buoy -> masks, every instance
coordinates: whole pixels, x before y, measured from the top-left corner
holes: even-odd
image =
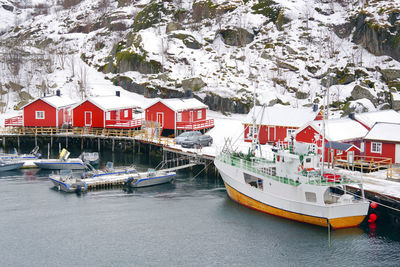
[[[369,222],[370,223],[374,223],[377,219],[377,215],[373,213],[369,215],[368,223]]]
[[[375,202],[371,202],[370,205],[371,209],[373,209],[377,208],[377,205],[379,205]]]

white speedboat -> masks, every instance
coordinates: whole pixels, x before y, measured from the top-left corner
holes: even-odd
[[[42,169],[61,170],[69,169],[70,170],[83,170],[87,167],[86,166],[85,162],[80,158],[73,158],[69,159],[70,152],[69,152],[65,149],[63,149],[60,154],[58,159],[44,159],[33,162],[36,166]]]
[[[176,174],[176,172],[171,171],[159,170],[157,171],[153,169],[149,169],[147,172],[143,172],[137,173],[134,175],[130,176],[126,179],[125,184],[129,187],[135,188],[140,187],[144,187],[157,185],[171,182]]]
[[[87,189],[87,185],[84,180],[73,176],[72,170],[62,170],[61,169],[60,174],[50,174],[49,179],[59,191],[62,191],[70,193],[74,193],[74,192],[78,193],[85,192]]]
[[[38,151],[39,151],[39,147],[37,146],[28,154],[19,154],[14,147],[14,153],[1,153],[0,156],[0,160],[8,161],[23,162],[23,164],[21,168],[34,168],[38,167],[34,164],[34,162],[39,160],[43,157],[42,156]]]
[[[14,170],[19,169],[23,166],[24,162],[23,161],[17,162],[19,161],[8,161],[0,160],[0,172]]]
[[[244,155],[225,148],[216,158],[214,162],[216,167],[221,175],[230,198],[242,205],[267,213],[296,221],[327,227],[332,227],[333,229],[358,226],[368,214],[369,202],[363,198],[358,198],[346,192],[346,185],[355,184],[359,182],[335,174],[333,170],[327,170],[323,173],[320,164],[320,156],[310,151],[308,144],[295,144],[294,147],[274,149],[270,157],[255,157],[252,151],[249,155]]]

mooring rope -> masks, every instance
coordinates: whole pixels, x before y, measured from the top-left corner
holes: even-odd
[[[193,181],[194,179],[198,177],[198,175],[208,167],[213,161],[210,161],[208,164],[203,167],[203,169],[198,172],[195,176],[190,179],[189,180],[189,181]]]

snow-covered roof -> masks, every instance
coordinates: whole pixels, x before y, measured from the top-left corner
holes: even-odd
[[[76,107],[80,105],[86,101],[89,101],[104,111],[107,111],[123,109],[136,108],[141,107],[141,104],[131,98],[121,97],[115,95],[112,95],[108,96],[100,96],[90,97],[82,101],[75,106]]]
[[[248,124],[252,124],[254,121],[253,117],[256,116],[256,123],[264,125],[277,126],[300,127],[306,123],[314,120],[318,114],[318,111],[314,112],[312,108],[294,108],[280,105],[276,105],[272,107],[264,107],[264,113],[262,106],[256,106],[252,108],[245,119],[244,123]]]
[[[341,118],[339,119],[333,119],[325,120],[325,136],[326,140],[331,141],[340,141],[353,140],[363,138],[367,134],[368,130],[363,126],[359,123],[354,120],[347,118]],[[314,121],[307,124],[301,128],[296,131],[298,132],[309,126],[313,127],[316,131],[322,134],[323,123],[322,119],[318,121]]]
[[[193,109],[200,109],[207,108],[209,107],[198,100],[194,98],[184,99],[172,98],[170,99],[162,99],[153,103],[146,108],[146,109],[150,107],[159,102],[163,103],[165,105],[176,112]]]
[[[327,148],[330,148],[338,150],[346,151],[346,152],[352,148],[353,147],[359,150],[359,148],[355,146],[354,145],[354,144],[345,143],[333,141],[330,141],[325,144],[326,149]]]
[[[370,130],[364,139],[369,140],[389,141],[396,142],[400,142],[400,124],[394,123],[376,123]]]
[[[35,102],[40,99],[41,100],[52,106],[57,109],[59,108],[73,105],[75,102],[69,98],[65,96],[60,95],[62,96],[52,95],[54,96],[48,96],[37,98],[33,101],[23,106],[22,108],[24,108],[29,105]]]
[[[378,122],[393,123],[400,123],[400,114],[397,112],[393,110],[383,110],[381,111],[370,112],[362,113],[358,113],[354,115],[355,119],[369,128],[371,128],[374,124]]]

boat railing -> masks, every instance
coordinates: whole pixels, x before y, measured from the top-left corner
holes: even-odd
[[[261,158],[252,158],[249,160],[245,158],[241,158],[230,154],[222,154],[218,156],[218,159],[230,165],[240,167],[240,168],[251,172],[256,173],[266,178],[274,180],[279,182],[296,186],[300,185],[300,182],[297,180],[285,177],[277,176],[276,171],[275,162],[271,161]]]

